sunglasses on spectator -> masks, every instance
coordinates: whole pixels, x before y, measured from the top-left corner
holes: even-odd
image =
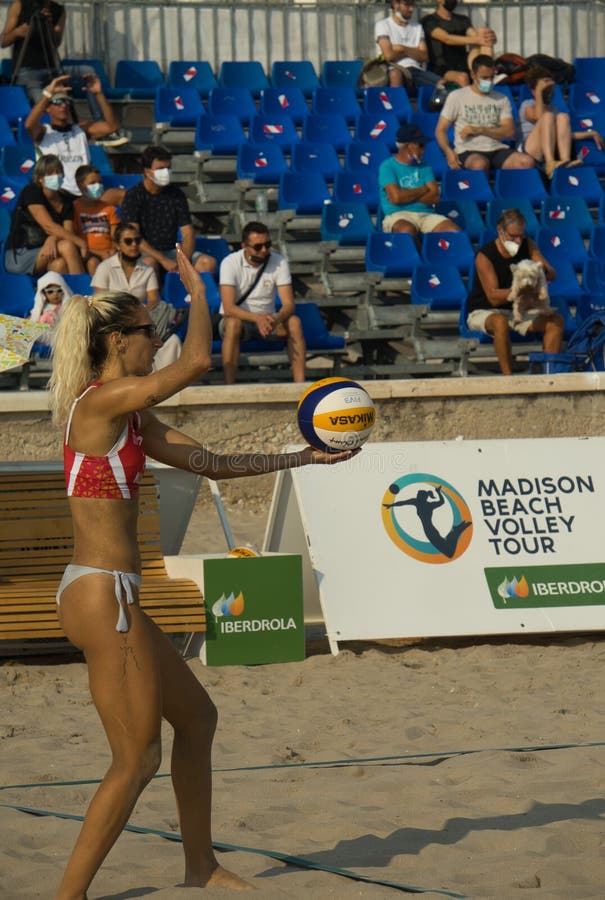
[[[124,244],[128,246],[134,245],[135,244],[139,244],[142,239],[139,235],[139,237],[124,237],[121,239]]]
[[[59,286],[55,287],[51,286],[50,287],[46,287],[42,289],[44,294],[60,294],[64,293],[63,289]]]
[[[268,239],[268,241],[257,243],[252,244],[248,243],[248,246],[256,252],[260,252],[263,248],[270,249],[272,245],[272,241]]]
[[[68,105],[69,101],[68,99],[64,98],[56,98],[50,101],[51,105],[59,106],[62,105]]]
[[[153,339],[157,334],[157,330],[155,324],[151,323],[137,326],[132,326],[126,327],[121,330],[123,334],[130,334],[138,332],[144,332],[148,338]]]

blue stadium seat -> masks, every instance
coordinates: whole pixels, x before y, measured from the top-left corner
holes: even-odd
[[[324,205],[322,212],[321,231],[322,241],[336,241],[342,245],[366,245],[368,236],[375,230],[369,211],[366,206],[360,203],[341,203],[333,202]]]
[[[590,114],[605,110],[605,92],[602,87],[603,82],[599,83],[593,79],[592,82],[584,83],[577,82],[571,85],[569,91],[569,103],[570,111],[576,115]]]
[[[388,113],[380,114],[375,114],[361,113],[358,117],[355,126],[355,140],[363,142],[380,141],[385,143],[394,151],[396,144],[396,135],[399,128],[399,122],[396,116]]]
[[[431,140],[425,145],[422,160],[422,164],[431,167],[437,179],[442,179],[445,174],[449,169],[444,153],[438,144],[435,140]]]
[[[0,272],[0,313],[25,318],[29,316],[34,304],[34,291],[31,280],[28,275],[23,275]]]
[[[552,196],[542,201],[540,219],[542,226],[549,227],[562,223],[574,224],[584,237],[588,238],[595,224],[585,200],[580,197],[562,197]]]
[[[605,224],[605,195],[601,200],[599,204],[598,215],[598,222],[601,224]]]
[[[10,232],[11,224],[11,214],[5,209],[0,207],[0,272],[5,271],[4,266],[4,260],[6,240]]]
[[[172,61],[169,66],[167,81],[169,87],[179,89],[185,86],[196,89],[202,98],[206,98],[213,89],[219,86],[210,64],[205,61]]]
[[[601,85],[605,82],[605,57],[576,57],[573,62],[575,69],[575,83],[590,84],[595,83]]]
[[[4,146],[11,145],[16,143],[12,130],[6,117],[0,113],[0,146]],[[20,123],[22,132],[23,130],[26,134],[23,123]],[[32,139],[28,136],[30,144]],[[20,136],[18,141],[22,142]]]
[[[577,154],[578,158],[582,160],[584,166],[591,166],[597,173],[601,177],[605,175],[605,149],[600,149],[592,138],[581,140],[574,141],[574,147]]]
[[[293,145],[299,141],[298,133],[292,119],[287,116],[269,115],[259,113],[251,119],[249,131],[250,141],[260,144],[265,143],[271,143],[281,146],[285,151],[289,151]]]
[[[16,85],[12,86],[2,85],[0,88],[0,114],[4,116],[11,126],[16,126],[19,120],[27,118],[31,109],[27,96],[23,87]]]
[[[328,351],[343,350],[345,346],[345,338],[341,335],[331,335],[327,328],[318,306],[311,302],[300,302],[295,305],[296,313],[301,320],[307,351]]]
[[[506,198],[526,197],[534,207],[539,207],[541,201],[549,195],[545,187],[540,172],[535,168],[530,169],[496,169],[494,179],[494,194],[496,198]]]
[[[241,123],[234,115],[213,115],[208,113],[198,118],[195,135],[195,149],[199,151],[204,150],[210,150],[213,155],[227,155],[236,154],[240,145],[246,141],[246,136]]]
[[[583,272],[583,286],[586,291],[591,294],[605,294],[605,261],[602,257],[601,259],[589,258],[585,264]]]
[[[281,146],[265,142],[261,144],[245,143],[239,146],[237,160],[237,179],[250,179],[256,184],[274,184],[278,182],[282,174],[289,170]]]
[[[480,170],[458,169],[448,169],[444,174],[442,184],[442,199],[447,200],[471,200],[475,202],[481,207],[486,205],[489,201],[494,199],[494,195],[489,183],[486,173]]]
[[[85,296],[90,296],[93,292],[91,281],[91,276],[87,273],[81,273],[77,274],[68,274],[62,275],[65,281],[74,294],[79,294]]]
[[[120,174],[114,173],[110,174],[102,173],[103,184],[106,189],[113,188],[123,189],[127,190],[139,183],[142,179],[142,174]]]
[[[338,156],[333,146],[328,143],[311,143],[304,140],[293,146],[291,158],[291,170],[299,174],[310,173],[320,174],[327,182],[332,182],[338,172],[342,170]]]
[[[210,256],[214,258],[217,262],[217,267],[216,272],[213,277],[216,282],[218,279],[220,264],[225,257],[231,253],[231,249],[227,241],[223,238],[218,237],[214,238],[196,235],[195,240],[195,250]]]
[[[12,214],[17,202],[20,193],[24,186],[24,180],[14,179],[4,175],[0,175],[0,209],[4,208]]]
[[[243,125],[248,125],[251,119],[258,111],[251,92],[245,87],[219,87],[210,91],[207,102],[208,113],[222,115],[226,114],[236,116]]]
[[[428,305],[431,310],[459,310],[467,295],[467,290],[458,269],[452,265],[432,265],[420,264],[413,272],[410,293],[412,304]]]
[[[415,269],[422,261],[415,241],[411,234],[405,233],[391,233],[375,232],[369,235],[366,245],[365,265],[367,271],[379,271],[386,277],[410,277]]]
[[[329,143],[338,151],[342,152],[351,141],[351,135],[344,117],[337,115],[328,116],[311,113],[303,122],[302,135],[303,141],[314,143]]]
[[[379,192],[377,180],[374,174],[370,172],[353,172],[344,171],[337,174],[334,185],[334,199],[339,202],[363,202],[373,214],[377,211],[379,203]]]
[[[263,91],[261,95],[260,106],[260,112],[269,115],[281,114],[289,116],[297,124],[301,124],[310,111],[305,95],[301,89],[293,87],[285,88],[270,88]]]
[[[270,85],[260,61],[247,61],[243,62],[231,61],[226,61],[221,64],[219,75],[219,85],[223,87],[246,87],[255,97],[259,97],[262,91],[270,87]]]
[[[412,114],[410,121],[418,127],[426,137],[433,138],[439,117],[439,113],[435,112],[424,112],[420,110],[415,110]],[[454,126],[451,126],[448,133],[452,132]]]
[[[582,236],[574,224],[559,223],[551,227],[539,229],[536,238],[536,243],[542,254],[554,268],[558,269],[561,262],[571,263],[572,267],[577,271],[581,271],[585,262],[589,258]]]
[[[364,142],[353,141],[345,148],[344,165],[345,170],[352,172],[372,172],[377,178],[377,173],[381,163],[391,155],[389,147],[386,143],[378,141]]]
[[[572,113],[570,119],[571,129],[573,133],[580,133],[590,131],[596,131],[603,135],[605,131],[605,110],[599,107],[592,111],[581,114]]]
[[[277,61],[273,63],[271,73],[271,81],[274,88],[283,89],[287,89],[292,87],[300,89],[306,97],[310,97],[312,93],[320,84],[316,71],[312,63],[306,59],[301,61]]]
[[[589,246],[589,255],[594,258],[599,259],[605,259],[605,225],[599,224],[591,231]]]
[[[26,183],[31,179],[32,172],[36,162],[36,153],[33,144],[13,144],[2,148],[1,164],[2,172],[6,175],[19,181]]]
[[[422,247],[421,251],[423,260],[427,265],[453,265],[463,274],[468,274],[474,266],[475,254],[472,243],[466,232],[432,232],[424,234],[422,238]]]
[[[360,107],[355,90],[351,88],[341,87],[330,88],[326,87],[320,87],[313,93],[312,102],[312,112],[321,115],[339,115],[344,117],[348,124],[354,123],[360,112]]]
[[[108,99],[112,97],[112,90],[111,83],[103,62],[100,58],[64,58],[61,63],[64,74],[71,76],[72,96],[77,99],[83,99],[86,95],[82,88],[80,74],[82,67],[88,67],[94,70],[100,81],[105,95]]]
[[[571,263],[565,260],[559,260],[556,267],[557,275],[556,279],[549,283],[548,287],[551,298],[559,296],[565,298],[568,303],[574,304],[582,297],[585,292],[580,284],[577,273]]]
[[[89,143],[89,151],[92,165],[95,166],[102,175],[108,175],[113,174],[113,168],[108,155],[104,147],[100,145],[92,143]]]
[[[176,272],[167,272],[162,287],[162,296],[165,301],[171,303],[178,308],[182,308],[188,305],[185,300],[187,292],[181,281],[179,274]],[[211,313],[218,311],[220,304],[220,297],[217,285],[212,275],[208,273],[199,273],[199,277],[204,283],[208,305]]]
[[[328,61],[323,62],[321,73],[321,85],[325,87],[349,87],[357,90],[359,76],[364,62],[359,59],[352,60]]]
[[[530,200],[523,197],[502,199],[498,197],[487,204],[485,215],[485,223],[487,227],[496,228],[498,219],[504,210],[512,208],[518,209],[523,215],[525,219],[526,225],[525,231],[527,236],[535,238],[539,227],[539,223]]]
[[[404,87],[388,87],[371,87],[364,89],[363,98],[363,108],[365,112],[374,115],[387,113],[396,115],[400,123],[410,121],[413,109],[407,92]]]
[[[457,225],[468,234],[469,238],[473,241],[477,241],[485,227],[479,208],[475,202],[469,200],[459,201],[442,201],[435,205],[435,211],[449,218]]]
[[[589,206],[597,206],[603,195],[603,191],[597,175],[593,168],[584,166],[569,168],[561,166],[554,170],[551,181],[551,196],[566,197],[582,197]]]
[[[320,214],[326,202],[332,199],[327,185],[323,177],[317,173],[308,173],[300,174],[293,172],[286,172],[280,178],[278,196],[278,209],[292,209],[301,214]]]
[[[154,122],[159,123],[166,123],[172,127],[195,127],[198,117],[205,113],[200,95],[196,89],[190,87],[174,88],[161,86],[156,89],[154,104]]]
[[[157,87],[164,85],[164,77],[158,63],[154,60],[142,60],[120,59],[116,65],[113,96],[134,99],[154,99]]]

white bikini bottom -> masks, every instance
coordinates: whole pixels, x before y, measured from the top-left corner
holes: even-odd
[[[140,589],[141,581],[141,576],[135,573],[130,573],[87,566],[69,564],[64,573],[56,595],[56,603],[60,606],[60,598],[63,591],[76,580],[87,575],[99,573],[108,574],[114,576],[115,594],[119,609],[118,620],[116,626],[116,632],[127,632],[129,628],[124,605],[124,596],[128,605],[132,605],[134,601],[132,588]]]

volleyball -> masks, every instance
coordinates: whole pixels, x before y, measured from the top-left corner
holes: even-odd
[[[248,547],[234,547],[229,550],[229,556],[239,558],[250,558],[257,557],[258,554],[255,551]]]
[[[367,440],[374,426],[376,417],[375,408],[372,400],[365,390],[357,383],[345,378],[331,377],[314,382],[303,394],[299,402],[297,411],[299,428],[306,441],[316,449],[331,452],[338,452],[358,448]]]

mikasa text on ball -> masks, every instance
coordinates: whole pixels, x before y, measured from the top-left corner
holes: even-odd
[[[357,449],[368,439],[374,425],[376,416],[374,404],[365,390],[357,383],[345,378],[332,377],[320,380],[312,384],[303,394],[298,405],[298,424],[304,438],[313,447],[320,450],[335,452]]]

